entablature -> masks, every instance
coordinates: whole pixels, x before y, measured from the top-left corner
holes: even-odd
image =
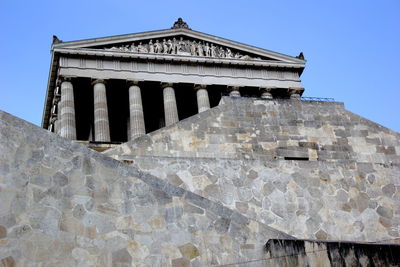
[[[180,83],[198,83],[212,85],[249,86],[259,87],[272,86],[284,88],[295,87],[301,87],[298,70],[294,67],[281,66],[274,64],[268,65],[262,64],[256,65],[244,64],[244,62],[239,62],[236,64],[228,64],[207,59],[200,58],[196,59],[189,58],[184,60],[180,56],[176,61],[174,57],[155,55],[148,55],[144,57],[140,55],[125,57],[100,57],[95,54],[88,55],[84,54],[79,55],[75,54],[61,54],[59,60],[58,74],[66,76],[84,77],[106,79],[128,79]],[[225,61],[223,58],[219,61]]]

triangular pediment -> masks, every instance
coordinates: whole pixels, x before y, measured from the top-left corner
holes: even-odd
[[[111,51],[121,53],[171,55],[181,56],[200,57],[241,60],[248,61],[269,61],[305,64],[304,60],[248,45],[214,36],[184,28],[171,29],[132,34],[68,42],[61,42],[53,45],[53,49],[67,49]]]

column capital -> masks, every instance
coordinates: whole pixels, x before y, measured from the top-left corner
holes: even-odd
[[[195,84],[194,87],[195,92],[196,91],[200,89],[207,89],[207,85],[203,84]]]
[[[276,87],[261,87],[258,89],[262,92],[272,92],[272,90],[277,89]]]
[[[238,86],[228,86],[227,89],[229,93],[229,96],[234,97],[238,97],[242,96],[240,94],[240,89],[239,91],[240,87]]]
[[[261,92],[261,98],[264,99],[272,99],[273,97],[271,93],[275,88],[276,87],[266,87],[264,88],[259,88],[259,89]]]
[[[62,83],[63,82],[71,82],[73,77],[71,76],[59,76],[56,81],[57,86],[58,85]]]
[[[302,94],[303,94],[304,90],[304,88],[298,87],[289,87],[291,88],[287,88],[289,89],[287,90],[290,97],[290,99],[300,99]]]
[[[134,86],[132,85],[138,86],[141,81],[137,80],[126,80],[128,86]]]
[[[239,91],[240,87],[238,86],[228,86],[227,89],[228,87],[228,91]]]
[[[161,88],[163,89],[167,87],[173,87],[173,83],[161,83]]]
[[[106,80],[102,79],[96,79],[92,80],[91,84],[94,85],[100,83],[104,84],[105,85],[106,84]]]

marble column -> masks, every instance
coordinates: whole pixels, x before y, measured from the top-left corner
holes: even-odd
[[[235,86],[230,86],[228,87],[229,95],[229,96],[234,97],[240,97],[241,95],[239,89],[239,87]]]
[[[107,102],[105,82],[104,80],[96,80],[91,84],[93,84],[94,96],[94,123],[95,141],[102,142],[110,142],[110,135],[109,122]]]
[[[72,140],[76,140],[76,132],[75,109],[74,100],[73,85],[69,80],[65,79],[61,84],[61,108],[60,113],[61,117],[60,128],[60,134],[61,136]]]
[[[165,126],[168,126],[179,121],[177,107],[174,89],[172,88],[172,84],[164,84],[162,85],[163,89],[164,109],[165,122]]]
[[[138,86],[136,82],[131,82],[131,84],[129,88],[129,105],[130,115],[129,126],[128,124],[129,129],[128,133],[130,134],[128,140],[132,140],[140,136],[145,134],[145,127],[143,109],[141,94],[141,90]]]
[[[264,99],[273,99],[273,97],[271,93],[272,89],[273,88],[260,88],[261,94],[261,98]]]
[[[195,87],[197,98],[198,111],[199,113],[207,110],[210,109],[210,104],[208,92],[206,88],[206,85],[197,85]]]

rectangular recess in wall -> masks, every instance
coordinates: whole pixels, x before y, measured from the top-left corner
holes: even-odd
[[[310,159],[307,157],[284,157],[285,160],[296,160],[307,161]]]

